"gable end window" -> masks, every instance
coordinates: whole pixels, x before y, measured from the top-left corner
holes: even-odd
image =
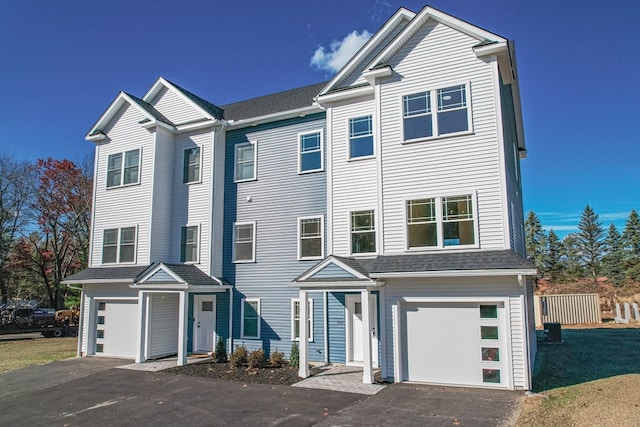
[[[471,130],[470,123],[470,111],[468,107],[468,84],[462,84],[403,96],[402,100],[403,110],[403,123],[404,141],[441,136],[452,134],[467,132]]]
[[[309,133],[299,134],[298,138],[299,156],[299,173],[313,172],[323,170],[323,131],[316,131]]]
[[[363,157],[373,156],[374,152],[373,135],[373,130],[372,115],[362,117],[349,119],[349,158],[352,159]]]
[[[407,228],[407,249],[426,248],[439,248],[459,246],[472,246],[477,244],[476,229],[476,221],[474,211],[475,201],[471,194],[462,196],[429,198],[425,199],[410,200],[406,202]]]
[[[310,217],[306,218],[298,218],[298,229],[299,243],[298,258],[302,260],[311,259],[322,259],[324,256],[324,230],[323,217]]]
[[[234,237],[233,258],[233,262],[255,262],[255,222],[250,222],[248,223],[234,223]]]
[[[373,210],[368,210],[364,211],[357,211],[351,212],[350,217],[351,243],[351,254],[359,254],[376,253],[376,247],[375,215]]]
[[[139,183],[140,155],[140,149],[125,151],[124,153],[109,154],[107,168],[107,188],[136,184]]]
[[[235,147],[235,156],[234,181],[237,182],[256,180],[257,150],[257,142],[249,142],[247,143],[237,144]]]
[[[181,262],[186,263],[198,263],[198,253],[199,231],[199,226],[187,226],[181,228]]]
[[[131,263],[135,261],[136,243],[136,227],[123,227],[125,228],[105,229],[103,233],[103,243],[102,262],[103,264],[114,263]]]
[[[189,183],[200,182],[201,178],[200,179],[201,164],[200,147],[184,150],[183,180],[183,183]]]
[[[260,339],[260,299],[242,299],[241,332],[242,338],[253,338]]]

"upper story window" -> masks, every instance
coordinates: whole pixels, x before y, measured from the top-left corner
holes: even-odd
[[[256,179],[257,151],[257,142],[249,142],[247,143],[239,144],[235,146],[235,157],[234,180],[236,182],[247,181]]]
[[[323,217],[310,217],[306,218],[298,218],[298,233],[299,239],[298,258],[302,260],[307,259],[321,259],[324,255],[324,237],[323,239],[324,232]]]
[[[350,231],[351,229],[351,254],[359,254],[376,253],[376,247],[375,215],[373,210],[367,210],[363,211],[355,211],[351,212]]]
[[[462,84],[403,96],[403,120],[404,140],[406,141],[466,132],[470,131],[470,110],[468,106],[468,84]]]
[[[135,261],[136,243],[136,226],[132,227],[129,227],[109,229],[105,229],[103,233],[103,243],[102,262],[103,264],[112,263],[131,263]]]
[[[126,185],[137,184],[139,181],[140,157],[140,150],[136,149],[120,153],[109,155],[107,169],[107,188]]]
[[[248,222],[246,223],[234,223],[234,236],[233,259],[234,262],[255,262],[255,222]]]
[[[315,131],[315,132],[299,134],[298,138],[299,156],[299,173],[319,171],[323,170],[323,131]]]
[[[462,196],[429,198],[407,201],[407,245],[408,249],[423,248],[439,248],[455,246],[471,246],[477,244],[476,231],[476,221],[474,213],[474,199],[471,194]]]
[[[184,150],[183,180],[183,183],[187,183],[200,182],[201,178],[200,179],[201,164],[200,147]]]
[[[374,152],[372,115],[349,119],[349,158],[352,159],[362,157],[373,156]]]
[[[181,228],[181,262],[188,263],[197,263],[198,261],[199,226],[187,226]]]

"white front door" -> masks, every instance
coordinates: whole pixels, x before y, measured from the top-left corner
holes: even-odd
[[[346,295],[346,317],[347,356],[347,364],[361,364],[363,360],[363,356],[364,334],[362,322],[362,304],[360,295]],[[371,294],[370,298],[372,333],[371,332],[372,359],[374,367],[378,365],[378,326],[376,296]]]
[[[216,297],[212,295],[194,295],[194,315],[193,335],[194,339],[193,346],[193,352],[213,352],[215,345],[216,304]]]

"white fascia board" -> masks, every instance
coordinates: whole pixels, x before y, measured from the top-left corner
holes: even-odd
[[[416,14],[409,10],[401,7],[396,12],[365,44],[331,80],[321,91],[319,96],[325,95],[339,83],[349,74],[355,71],[357,67],[365,58],[368,53],[381,43],[394,28],[404,19],[412,20]]]
[[[447,277],[460,277],[489,276],[533,276],[537,275],[537,269],[496,269],[494,270],[458,270],[436,271],[406,272],[374,273],[370,273],[370,278],[379,278],[383,279],[398,278],[412,278]]]
[[[353,98],[369,95],[374,95],[375,91],[373,86],[366,85],[368,86],[360,86],[352,89],[348,89],[342,90],[332,93],[323,95],[320,95],[314,99],[318,104],[323,105],[327,103]]]
[[[520,153],[521,158],[526,158],[526,147],[521,102],[519,86],[519,78],[515,50],[515,45],[514,41],[509,41],[509,55],[511,68],[514,77],[511,84],[515,118],[516,124],[516,130],[518,141],[518,147],[524,150]]]
[[[382,286],[385,282],[371,281],[319,281],[317,282],[306,282],[302,283],[298,282],[292,282],[291,287],[299,288],[301,290],[306,290],[317,291],[324,290],[328,291],[337,290],[341,292],[358,292],[365,290]]]
[[[225,126],[230,129],[233,129],[245,127],[256,126],[260,124],[272,122],[278,120],[283,120],[296,117],[304,117],[308,115],[324,112],[324,109],[317,105],[310,106],[261,116],[237,120],[230,120],[226,122]],[[222,124],[224,123],[220,122],[218,123]]]
[[[176,125],[176,133],[205,129],[211,127],[220,126],[224,126],[226,123],[226,121],[216,120],[209,120],[195,123],[180,125]]]
[[[374,86],[377,78],[387,77],[392,75],[393,71],[391,67],[387,65],[383,67],[366,71],[363,74],[363,76],[370,85]]]
[[[172,91],[181,99],[189,104],[201,113],[202,115],[211,120],[216,120],[216,118],[202,108],[192,100],[186,96],[183,92],[179,90],[172,84],[168,81],[162,77],[159,77],[155,84],[152,87],[144,96],[142,99],[147,102],[155,96],[159,92],[161,85]]]

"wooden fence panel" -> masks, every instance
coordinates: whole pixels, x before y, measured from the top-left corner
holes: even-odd
[[[534,296],[534,305],[535,311],[536,327],[542,327],[544,323],[551,322],[557,322],[565,325],[591,323],[601,323],[601,316],[600,303],[598,294],[569,294],[565,295],[538,295]]]

